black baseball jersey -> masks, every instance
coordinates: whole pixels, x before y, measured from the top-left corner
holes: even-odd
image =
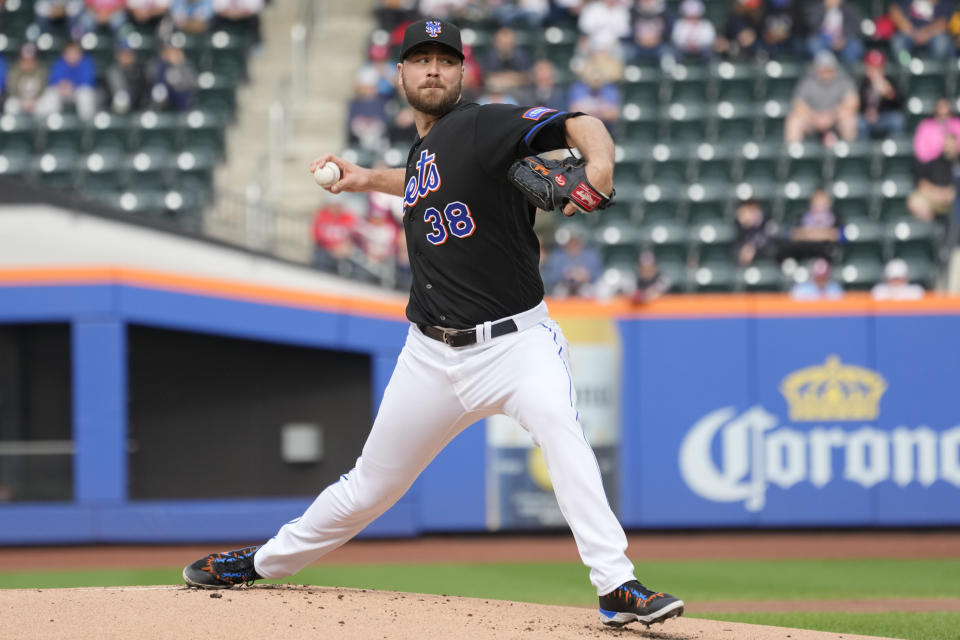
[[[564,121],[569,117],[581,114],[563,112],[544,107],[521,107],[499,104],[460,103],[451,111],[437,120],[426,136],[417,140],[409,154],[406,168],[403,222],[413,279],[406,315],[411,322],[461,329],[529,310],[541,301],[545,292],[539,272],[539,244],[533,229],[535,210],[507,180],[507,169],[515,159],[566,146]]]

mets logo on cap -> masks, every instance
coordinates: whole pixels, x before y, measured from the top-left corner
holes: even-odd
[[[428,20],[425,25],[425,29],[427,34],[432,38],[438,37],[441,32],[441,22],[436,20]]]

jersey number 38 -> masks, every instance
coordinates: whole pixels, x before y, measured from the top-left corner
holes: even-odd
[[[459,238],[465,238],[470,236],[474,233],[476,226],[469,208],[464,202],[454,201],[445,206],[442,213],[434,207],[427,208],[424,215],[424,221],[431,225],[432,231],[426,235],[428,241],[434,245],[440,245],[446,242],[450,235]]]

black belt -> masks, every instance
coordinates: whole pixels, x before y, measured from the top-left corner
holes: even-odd
[[[417,327],[425,336],[444,343],[452,347],[462,347],[477,343],[476,329],[465,329],[461,330],[451,329],[444,329],[439,327],[418,323]],[[518,327],[513,319],[507,319],[491,325],[491,339],[518,331]]]

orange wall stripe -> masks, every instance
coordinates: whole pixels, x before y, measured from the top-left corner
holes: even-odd
[[[877,302],[864,292],[850,292],[843,299],[832,301],[802,302],[791,300],[787,295],[770,293],[740,294],[668,295],[645,305],[635,305],[622,298],[599,302],[579,300],[547,300],[551,312],[560,315],[664,319],[740,317],[750,315],[769,317],[847,316],[877,313],[888,315],[925,315],[960,314],[960,296],[929,294],[921,300],[906,302]],[[253,284],[213,278],[117,266],[98,266],[0,269],[0,286],[34,286],[118,284],[228,299],[326,311],[341,312],[398,320],[404,317],[405,301],[387,301],[370,298],[357,298]]]

